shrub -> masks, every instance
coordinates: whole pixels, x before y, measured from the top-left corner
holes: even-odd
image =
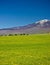
[[[9,36],[13,36],[13,34],[9,34]]]

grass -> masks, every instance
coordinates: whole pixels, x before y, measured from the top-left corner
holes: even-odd
[[[25,35],[19,36],[21,35],[15,36],[0,36],[0,65],[50,65],[50,34],[37,34],[35,35]]]

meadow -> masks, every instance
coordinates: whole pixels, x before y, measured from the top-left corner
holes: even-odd
[[[0,36],[0,65],[50,65],[50,34],[35,34],[33,35],[24,35],[10,36]]]

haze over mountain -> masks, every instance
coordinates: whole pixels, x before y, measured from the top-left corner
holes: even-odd
[[[42,20],[35,22],[34,23],[23,26],[16,27],[8,28],[0,29],[0,35],[11,34],[24,34],[22,33],[28,34],[32,34],[45,33],[49,33],[50,31],[50,20],[45,19],[43,20]]]

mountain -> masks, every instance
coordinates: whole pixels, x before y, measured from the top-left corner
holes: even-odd
[[[42,27],[50,27],[50,20],[45,19],[37,22],[35,23],[38,24]]]
[[[34,23],[23,26],[16,27],[8,28],[0,29],[0,35],[11,34],[24,34],[22,33],[29,34],[34,34],[45,33],[49,33],[50,31],[50,20],[45,19],[43,20],[42,20],[35,22]]]

